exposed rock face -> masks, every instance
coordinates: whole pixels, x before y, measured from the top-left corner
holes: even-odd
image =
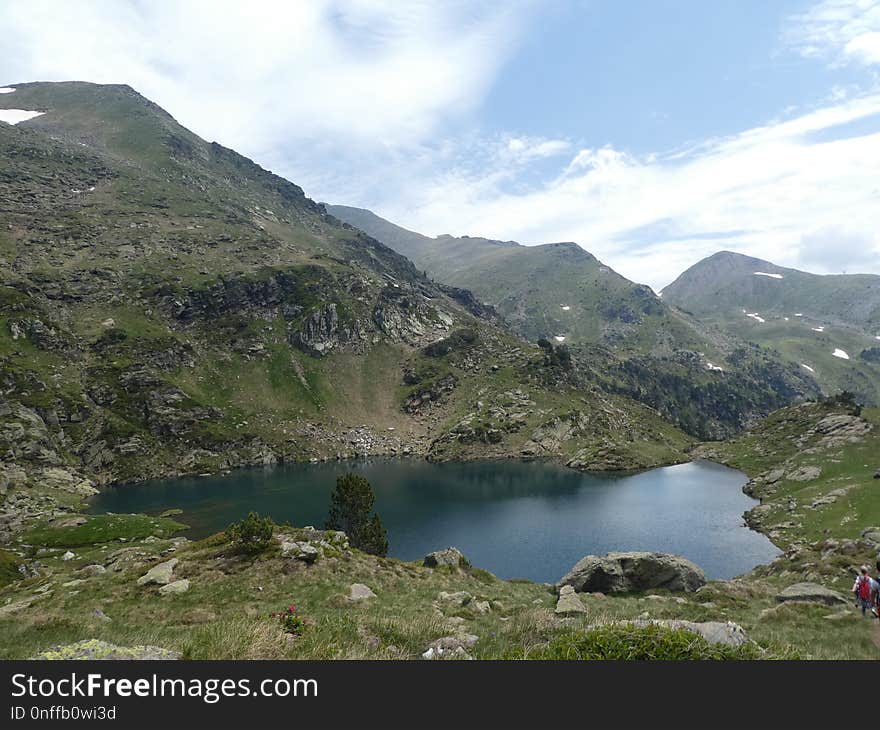
[[[137,580],[137,585],[147,585],[151,584],[166,585],[172,582],[173,578],[173,571],[178,562],[177,557],[161,563],[152,568],[144,575]]]
[[[430,553],[423,558],[423,566],[434,568],[444,566],[455,568],[461,568],[468,567],[470,564],[461,551],[454,547],[450,547],[444,550],[437,551]]]
[[[341,344],[361,339],[362,332],[341,322],[337,310],[337,303],[329,303],[319,308],[303,319],[300,329],[291,336],[291,343],[312,355],[321,356],[326,354]]]
[[[654,588],[663,588],[673,591],[695,591],[707,582],[705,575],[697,565],[682,557],[664,553],[636,552],[616,552],[601,556],[585,556],[558,582],[558,586],[570,585],[578,592],[591,592],[614,593],[639,591]]]
[[[849,602],[847,598],[841,594],[825,587],[814,583],[804,582],[791,585],[786,588],[776,596],[776,600],[780,602],[794,601],[820,603],[829,605],[846,604]]]
[[[556,615],[566,615],[582,613],[586,613],[586,609],[583,603],[571,585],[563,585],[560,589],[559,596],[555,610]]]
[[[44,660],[175,660],[181,657],[181,653],[154,646],[145,646],[123,647],[99,640],[93,639],[78,642],[68,645],[55,646],[36,655],[31,659]]]

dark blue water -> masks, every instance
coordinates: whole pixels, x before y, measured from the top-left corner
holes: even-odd
[[[198,538],[219,531],[251,510],[270,515],[278,522],[322,527],[327,515],[329,494],[338,475],[357,470],[369,479],[376,493],[376,508],[389,534],[390,555],[406,560],[418,559],[429,551],[456,545],[476,565],[507,579],[518,577],[551,582],[562,576],[581,556],[617,550],[650,550],[682,554],[700,565],[711,578],[731,578],[773,558],[779,553],[766,537],[745,527],[741,514],[756,503],[740,491],[747,478],[740,472],[708,462],[697,462],[628,475],[583,474],[552,463],[500,460],[434,464],[418,459],[377,459],[360,461],[286,465],[272,468],[239,470],[227,476],[160,480],[110,489],[93,498],[91,512],[154,513],[177,506],[185,511],[180,519],[192,527],[187,535]]]

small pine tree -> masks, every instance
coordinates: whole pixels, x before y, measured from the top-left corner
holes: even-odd
[[[388,548],[387,534],[377,514],[371,512],[376,498],[368,480],[357,474],[349,473],[339,477],[331,497],[329,516],[325,526],[330,530],[340,530],[346,533],[352,546],[370,554],[383,556],[387,554]]]

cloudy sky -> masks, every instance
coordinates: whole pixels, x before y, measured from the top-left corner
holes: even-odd
[[[696,260],[723,248],[818,272],[880,272],[880,0],[482,0],[297,0],[252,2],[144,0],[4,0],[0,5],[0,85],[33,80],[83,80],[131,84],[200,135],[234,148],[299,184],[316,200],[367,207],[400,225],[429,234],[469,234],[531,243],[574,240],[628,277],[659,289]]]

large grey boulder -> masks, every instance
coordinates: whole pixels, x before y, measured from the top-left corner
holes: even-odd
[[[603,556],[585,556],[558,582],[558,586],[570,585],[578,592],[618,593],[640,591],[655,588],[661,588],[673,591],[695,591],[706,583],[706,575],[696,564],[680,556],[664,553],[638,552],[613,552]]]
[[[828,605],[846,604],[850,601],[841,594],[818,584],[807,582],[801,582],[787,587],[776,596],[776,601],[781,602],[796,601],[803,602],[822,603]]]
[[[423,566],[434,568],[442,566],[457,568],[463,568],[469,566],[469,562],[462,553],[461,551],[454,547],[446,548],[448,549],[432,552],[424,557],[423,562]]]

